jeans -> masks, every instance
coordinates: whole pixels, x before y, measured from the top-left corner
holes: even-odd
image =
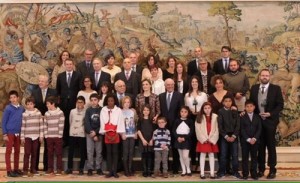
[[[20,136],[16,136],[15,134],[7,134],[8,139],[9,140],[5,142],[6,144],[5,161],[6,165],[6,169],[7,171],[11,171],[12,170],[11,165],[11,159],[10,157],[12,153],[12,148],[14,148],[14,170],[18,170],[19,168],[19,164],[20,146]]]
[[[37,156],[40,154],[37,154],[38,150],[39,142],[39,138],[33,140],[30,138],[25,138],[24,153],[24,158],[23,171],[28,171],[29,165],[29,158],[31,158],[30,167],[30,171],[33,172],[38,171],[36,170],[36,166]]]
[[[127,139],[122,141],[123,149],[123,159],[124,171],[127,173],[132,172],[132,167],[134,151],[135,139],[133,138],[125,138]]]
[[[47,142],[48,158],[48,171],[53,171],[54,169],[54,153],[56,154],[57,168],[57,170],[62,170],[63,166],[62,165],[62,150],[63,142],[62,138],[54,137],[52,138],[46,138]]]
[[[227,140],[223,137],[219,139],[220,143],[220,165],[219,173],[221,174],[225,174],[227,161],[227,157],[230,149],[232,161],[232,167],[233,173],[239,172],[238,171],[238,139],[234,139],[236,140],[233,142],[227,142]]]

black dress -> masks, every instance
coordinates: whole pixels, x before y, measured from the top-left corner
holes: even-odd
[[[163,70],[163,78],[164,82],[167,78],[173,78],[174,77],[174,73],[172,73],[168,72],[165,68],[165,70]]]
[[[188,119],[183,120],[181,119],[176,119],[174,123],[173,129],[172,134],[173,132],[174,142],[174,147],[178,149],[189,149],[191,148],[192,140],[192,135],[195,134],[195,125],[193,121],[194,120]],[[177,140],[178,137],[182,137],[185,138],[185,141],[180,143]]]
[[[152,139],[153,133],[155,129],[155,124],[153,124],[152,120],[148,119],[143,119],[143,118],[139,120],[137,126],[137,130],[139,130],[142,134],[145,140],[148,142]],[[141,153],[145,152],[149,152],[153,151],[153,146],[143,146],[142,140],[139,137],[139,148]]]

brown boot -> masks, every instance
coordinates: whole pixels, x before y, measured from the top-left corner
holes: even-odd
[[[151,177],[154,178],[159,177],[159,172],[154,172]]]
[[[168,173],[166,171],[164,174],[163,172],[163,177],[166,178],[168,178]]]

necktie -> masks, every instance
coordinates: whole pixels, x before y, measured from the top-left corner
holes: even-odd
[[[97,71],[95,74],[95,84],[97,87],[99,80],[99,73]]]
[[[127,70],[126,74],[126,78],[128,81],[129,77],[129,72]]]
[[[266,87],[262,86],[261,89],[261,93],[264,94],[264,88]]]
[[[44,89],[42,89],[42,94],[43,102],[45,102],[46,94],[46,90]]]
[[[87,62],[86,65],[89,70],[90,67],[90,62]]]
[[[227,58],[224,59],[225,63],[225,67],[224,69],[227,73],[228,63]]]
[[[68,87],[70,87],[71,79],[71,73],[69,71],[67,81]]]
[[[169,93],[167,97],[167,108],[169,111],[171,100],[171,93]]]

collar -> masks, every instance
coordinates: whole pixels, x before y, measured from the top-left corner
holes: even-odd
[[[202,75],[206,76],[208,73],[208,71],[204,72],[200,70],[201,75]]]
[[[12,106],[16,107],[14,108],[19,108],[20,106],[20,104],[14,105],[12,103]]]
[[[260,84],[259,88],[261,89],[263,85],[265,87],[264,90],[268,89],[268,88],[270,84],[271,83],[266,83],[268,84]]]

